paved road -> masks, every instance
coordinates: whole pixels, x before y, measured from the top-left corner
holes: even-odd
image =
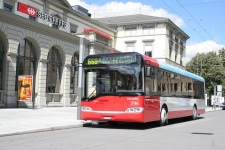
[[[4,109],[0,109],[0,137],[4,136],[24,134],[38,132],[49,131],[65,129],[71,128],[82,127],[84,123],[91,122],[89,121],[77,120],[77,107],[55,107],[57,108],[53,108],[31,109],[24,108]],[[221,108],[212,109],[211,107],[206,107],[206,112],[217,111],[221,111]]]
[[[157,127],[154,123],[148,124],[122,124],[111,126],[107,125],[97,126],[89,126],[78,128],[69,129],[45,132],[27,134],[2,137],[0,137],[0,150],[12,150],[16,149],[31,150],[47,150],[51,149],[58,150],[58,149],[69,150],[121,150],[119,149],[128,150],[166,150],[224,150],[225,146],[224,142],[225,138],[225,132],[224,128],[225,124],[225,111],[215,111],[206,113],[198,119],[194,121],[186,121],[182,119],[170,121],[170,125],[163,127]]]

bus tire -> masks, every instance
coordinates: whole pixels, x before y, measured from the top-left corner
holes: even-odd
[[[162,107],[160,115],[160,126],[164,126],[168,124],[168,113],[165,107]]]
[[[193,106],[193,109],[191,119],[194,120],[197,118],[197,110],[196,106]]]

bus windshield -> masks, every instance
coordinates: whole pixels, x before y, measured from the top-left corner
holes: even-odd
[[[117,94],[125,92],[125,93],[130,92],[130,93],[135,92],[143,92],[143,81],[142,74],[143,76],[141,65],[139,64],[125,64],[121,65],[107,65],[107,67],[97,67],[85,68],[85,79],[86,77],[85,84],[85,97],[88,98],[93,98],[97,96],[104,95],[110,95]]]

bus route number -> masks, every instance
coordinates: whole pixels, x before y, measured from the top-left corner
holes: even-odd
[[[98,58],[89,58],[88,61],[88,65],[94,65],[98,64],[98,60],[99,62]]]

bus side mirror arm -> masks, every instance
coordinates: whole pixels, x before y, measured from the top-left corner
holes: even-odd
[[[150,67],[146,67],[146,71],[145,75],[146,77],[150,77],[152,74],[152,68]]]

